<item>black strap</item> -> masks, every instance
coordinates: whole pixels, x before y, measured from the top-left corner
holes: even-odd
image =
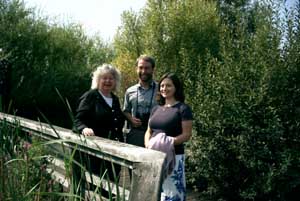
[[[154,83],[153,81],[152,90],[151,100],[147,110],[147,113],[150,113],[150,111],[152,104],[154,93],[156,85],[155,81]],[[139,93],[138,95],[139,87],[137,87],[137,93],[136,91],[137,95],[136,107],[136,111],[138,114],[138,97]]]

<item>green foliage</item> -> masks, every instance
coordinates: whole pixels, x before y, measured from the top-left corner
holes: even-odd
[[[46,166],[47,162],[45,157],[43,157],[44,150],[37,139],[31,137],[24,133],[18,128],[12,128],[5,122],[1,122],[0,126],[1,130],[0,149],[0,200],[36,200],[40,199],[47,200],[58,200],[58,197],[54,194],[46,196],[41,195],[42,192],[47,192],[49,193],[58,190],[59,186],[53,183],[50,176],[46,171]]]
[[[0,122],[0,129],[1,133],[0,138],[0,200],[22,200],[26,201],[37,200],[51,200],[55,201],[62,200],[86,200],[88,196],[92,201],[96,196],[100,196],[104,194],[99,185],[105,177],[108,182],[110,178],[111,181],[117,184],[120,178],[115,169],[114,163],[108,163],[101,166],[93,161],[95,157],[91,158],[88,154],[77,150],[77,146],[71,149],[65,143],[77,144],[68,140],[57,139],[55,140],[46,140],[49,136],[41,131],[44,129],[37,129],[42,132],[30,131],[29,127],[25,129],[20,126],[19,123],[13,124],[2,119]],[[115,195],[112,192],[112,186],[108,185],[108,192],[109,200],[125,200],[125,180],[123,180],[122,193],[118,188]],[[58,136],[59,133],[44,116],[49,125]],[[113,169],[113,177],[108,177],[108,168]],[[99,173],[91,168],[94,165],[99,165]],[[84,173],[93,174],[93,178],[81,175]],[[56,181],[58,177],[60,182],[64,182],[64,186]],[[88,187],[90,192],[87,196],[86,192]],[[95,185],[88,182],[89,178]],[[64,175],[63,181],[59,175]],[[101,159],[96,162],[103,162]],[[85,141],[87,139],[83,138],[81,140]],[[126,177],[123,174],[123,179]],[[68,187],[65,186],[69,183]],[[95,179],[98,175],[98,179]]]
[[[186,56],[196,59],[198,55],[203,55],[206,51],[216,56],[218,52],[219,44],[218,45],[219,29],[219,20],[216,14],[215,4],[207,1],[191,0],[187,1],[148,1],[148,8],[144,10],[142,17],[144,20],[144,33],[143,37],[146,45],[146,52],[149,52],[154,55],[158,63],[158,67],[156,72],[160,75],[167,71],[181,72],[187,70],[183,68],[183,62],[187,59]],[[186,76],[194,75],[194,72],[187,75]],[[190,69],[190,73],[195,69]],[[195,60],[190,59],[191,62]],[[196,64],[194,62],[190,65]]]
[[[292,200],[291,196],[296,194],[300,181],[296,172],[300,172],[299,154],[294,151],[299,147],[299,117],[296,113],[299,106],[299,80],[295,79],[300,66],[293,62],[286,64],[289,58],[280,51],[281,41],[281,32],[278,28],[277,21],[273,22],[273,12],[266,7],[255,6],[253,11],[255,32],[248,32],[246,23],[240,22],[234,31],[223,30],[221,57],[220,61],[208,54],[208,62],[205,67],[206,71],[198,77],[199,83],[195,86],[190,86],[198,92],[192,96],[191,101],[195,115],[196,129],[195,134],[189,145],[189,149],[194,152],[188,152],[189,160],[190,181],[193,182],[204,177],[208,184],[207,190],[204,194],[213,200]],[[299,51],[293,56],[299,59]],[[285,124],[290,124],[290,128]]]
[[[122,15],[122,25],[118,29],[117,33],[114,39],[114,45],[116,56],[113,61],[113,62],[120,70],[123,76],[122,79],[121,89],[119,95],[122,98],[128,86],[131,86],[136,80],[136,75],[135,64],[136,58],[138,58],[141,54],[145,53],[144,50],[144,41],[142,38],[142,28],[143,26],[140,18],[137,13],[135,13],[131,10],[129,11],[125,11]]]
[[[184,81],[187,103],[191,105],[194,115],[193,138],[187,143],[187,175],[188,183],[203,191],[203,197],[208,200],[293,200],[292,196],[298,195],[300,185],[299,174],[300,170],[299,153],[299,99],[300,95],[299,86],[299,55],[299,4],[295,13],[290,16],[285,23],[279,12],[280,1],[264,1],[252,3],[248,1],[195,1],[171,1],[149,0],[136,21],[139,21],[139,35],[134,37],[141,40],[143,52],[154,56],[157,61],[156,73],[160,75],[167,71],[176,72]],[[135,55],[136,51],[129,48],[124,44],[116,47],[118,54]],[[128,32],[120,32],[120,38]],[[127,30],[130,26],[124,25],[123,30]]]
[[[195,75],[194,68],[185,69],[182,64],[187,58],[185,57],[194,58],[204,54],[205,52],[209,52],[214,55],[217,55],[219,46],[218,41],[219,33],[219,20],[216,14],[215,4],[205,1],[194,0],[184,1],[152,1],[147,1],[147,6],[138,14],[131,12],[125,12],[122,17],[123,23],[115,39],[116,58],[114,61],[121,69],[123,73],[127,75],[124,82],[125,89],[131,84],[136,81],[136,73],[133,67],[138,56],[142,54],[148,54],[154,56],[158,65],[155,70],[157,77],[170,70],[177,72],[189,71],[182,75],[184,79],[189,78],[189,80],[196,80],[190,77]],[[188,61],[195,61],[193,59]],[[190,65],[193,66],[195,62]]]
[[[74,109],[78,98],[82,93],[90,88],[90,73],[95,66],[112,60],[113,56],[113,52],[110,46],[106,44],[99,38],[87,38],[84,33],[81,26],[74,24],[60,25],[47,19],[36,16],[33,9],[27,9],[21,1],[15,0],[8,1],[0,0],[0,30],[1,34],[0,41],[0,46],[7,56],[7,58],[12,65],[10,83],[10,91],[9,98],[13,101],[13,105],[18,114],[33,118],[37,117],[36,107],[48,114],[48,118],[55,119],[60,118],[60,120],[54,123],[70,127],[60,121],[64,119],[64,113],[58,113],[64,109],[54,89],[58,88],[65,98],[66,97]]]
[[[122,15],[122,26],[118,28],[118,32],[115,37],[114,41],[114,45],[117,51],[117,53],[129,53],[133,54],[134,57],[138,57],[143,51],[143,42],[141,37],[141,33],[142,29],[141,20],[136,13],[135,14],[132,10],[130,11],[125,11]]]

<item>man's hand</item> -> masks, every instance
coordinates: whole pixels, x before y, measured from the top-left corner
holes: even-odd
[[[138,118],[134,117],[131,118],[131,123],[133,127],[140,127],[142,125],[142,121]]]

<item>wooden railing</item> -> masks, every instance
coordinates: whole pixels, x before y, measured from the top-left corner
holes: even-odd
[[[71,130],[24,118],[3,113],[0,113],[0,121],[7,123],[11,126],[18,127],[25,132],[29,132],[33,135],[38,136],[47,141],[56,141],[58,143],[70,148],[79,150],[84,153],[86,153],[122,166],[122,167],[132,169],[132,174],[130,184],[128,189],[122,189],[124,186],[114,184],[111,189],[112,193],[120,192],[123,197],[121,200],[137,201],[155,201],[160,200],[160,195],[162,176],[162,166],[165,159],[165,154],[161,152],[142,148],[131,145],[94,136],[84,137],[75,133]],[[48,168],[51,168],[51,172],[55,180],[59,182],[68,188],[70,181],[63,173],[64,172],[57,169],[64,169],[64,163],[58,156],[53,156],[54,158]],[[96,185],[100,186],[99,182],[102,183],[102,188],[107,188],[107,186],[112,184],[104,180],[100,180],[99,176],[91,175],[87,172],[86,173],[87,182],[91,182]],[[67,150],[61,150],[62,153]]]

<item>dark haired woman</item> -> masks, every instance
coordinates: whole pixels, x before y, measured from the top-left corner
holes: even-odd
[[[180,81],[176,75],[172,73],[167,73],[160,79],[159,86],[159,94],[158,101],[159,105],[153,108],[150,116],[148,128],[145,135],[145,146],[149,148],[149,139],[159,133],[165,133],[168,139],[172,141],[175,149],[175,157],[176,161],[175,166],[170,174],[164,179],[162,187],[161,200],[185,200],[186,194],[185,172],[184,165],[185,158],[184,151],[184,143],[190,139],[192,132],[192,118],[193,120],[192,112],[189,106],[184,103],[184,98],[183,87]]]

